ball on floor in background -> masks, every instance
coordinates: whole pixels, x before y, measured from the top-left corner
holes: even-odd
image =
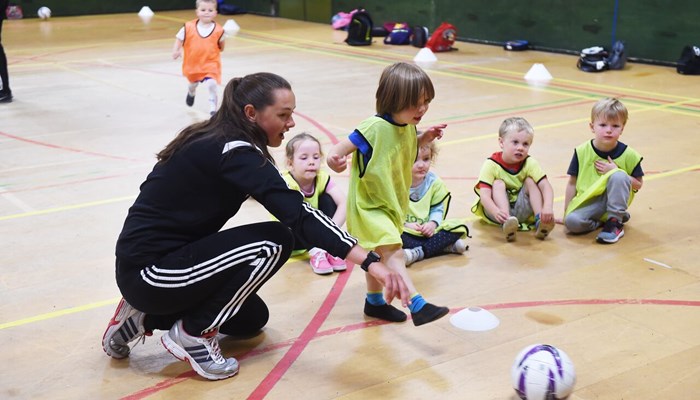
[[[521,400],[558,400],[566,398],[573,390],[576,379],[574,366],[567,354],[560,349],[546,344],[535,344],[526,347],[518,354],[511,368],[512,385]]]
[[[44,20],[49,19],[51,16],[51,11],[48,7],[44,6],[43,6],[39,8],[37,12],[38,17]]]

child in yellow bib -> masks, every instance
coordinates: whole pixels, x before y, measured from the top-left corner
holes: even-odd
[[[563,222],[568,230],[573,233],[585,233],[593,231],[602,225],[603,229],[595,238],[599,243],[608,244],[617,242],[624,234],[623,224],[631,217],[628,210],[635,193],[643,186],[642,156],[633,149],[619,140],[628,119],[628,110],[617,98],[606,98],[599,101],[592,107],[590,127],[595,138],[576,147],[567,173],[569,177],[565,195],[565,216]]]
[[[339,227],[345,223],[346,213],[346,196],[342,189],[336,184],[326,172],[320,169],[323,155],[320,142],[313,136],[307,133],[300,133],[288,141],[286,148],[287,170],[282,172],[282,176],[290,188],[300,191],[304,196],[305,201],[332,219]],[[324,275],[346,270],[346,264],[344,260],[333,256],[321,248],[311,247],[308,251],[312,270],[317,274]],[[307,248],[300,236],[295,235],[295,250],[291,255],[296,255],[306,252]]]
[[[417,158],[412,169],[412,183],[409,193],[409,208],[404,225],[402,236],[404,252],[407,266],[417,261],[447,253],[463,254],[468,248],[465,240],[468,235],[468,229],[464,221],[457,219],[446,219],[451,199],[451,195],[445,184],[430,168],[437,155],[437,147],[434,141],[420,147]]]
[[[434,125],[417,136],[416,126],[425,114],[435,94],[432,82],[427,74],[417,65],[400,62],[386,67],[382,73],[376,93],[376,115],[365,120],[345,139],[336,144],[329,153],[327,163],[335,172],[343,172],[347,167],[347,156],[352,153],[353,158],[350,176],[347,213],[347,228],[368,248],[374,248],[386,265],[401,276],[412,294],[409,307],[414,325],[418,326],[441,318],[449,312],[448,307],[439,307],[425,301],[416,289],[407,273],[403,251],[401,235],[408,210],[409,194],[412,178],[412,166],[416,158],[418,146],[442,137],[445,124]],[[365,302],[364,313],[369,316],[395,322],[404,322],[408,318],[402,311],[385,302],[381,284],[369,274],[365,274],[368,291]]]
[[[532,227],[536,229],[535,236],[543,241],[555,226],[553,210],[553,189],[538,161],[529,154],[534,135],[534,129],[525,119],[518,117],[504,119],[499,129],[498,143],[503,151],[494,153],[484,163],[474,190],[478,196],[472,208],[472,212],[488,223],[501,225],[505,237],[509,242],[515,239],[517,229],[528,230]]]

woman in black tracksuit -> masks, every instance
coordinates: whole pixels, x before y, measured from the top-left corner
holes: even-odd
[[[405,306],[410,296],[402,279],[380,262],[374,253],[369,253],[356,244],[357,240],[339,228],[332,220],[303,201],[303,196],[297,191],[289,189],[274,165],[268,147],[280,146],[286,132],[295,125],[292,115],[295,107],[295,98],[288,81],[269,73],[258,73],[231,80],[225,88],[221,107],[211,119],[188,126],[158,154],[158,162],[140,188],[140,194],[129,211],[116,247],[116,280],[123,297],[103,336],[103,349],[113,358],[126,358],[130,351],[128,343],[157,329],[169,330],[161,339],[167,350],[177,357],[190,363],[197,373],[208,379],[225,379],[238,373],[238,361],[222,357],[216,338],[216,332],[232,335],[256,334],[268,321],[268,308],[255,292],[285,263],[294,247],[293,233],[317,247],[326,249],[332,254],[360,264],[385,285],[387,299],[399,297]],[[219,231],[249,197],[253,197],[281,222],[263,222]]]

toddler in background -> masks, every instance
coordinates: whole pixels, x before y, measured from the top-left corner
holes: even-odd
[[[320,142],[313,136],[307,133],[300,133],[289,140],[286,146],[286,152],[287,170],[282,172],[282,176],[290,188],[300,191],[304,197],[305,202],[322,212],[333,220],[339,227],[345,223],[346,215],[346,196],[342,189],[336,185],[328,173],[321,169],[323,155]],[[324,275],[346,270],[346,264],[344,260],[333,256],[324,250],[313,246],[309,251],[311,269],[317,274]],[[305,252],[308,247],[299,236],[295,235],[295,250],[291,255],[297,255]]]
[[[436,159],[438,150],[434,141],[420,147],[417,158],[413,165],[412,172],[412,184],[409,192],[410,203],[402,236],[404,252],[407,266],[417,261],[447,253],[463,254],[468,248],[465,240],[468,235],[468,229],[464,222],[456,219],[445,219],[448,213],[451,195],[445,184],[430,168]]]
[[[555,222],[553,212],[553,189],[538,161],[528,154],[533,141],[534,129],[525,119],[518,117],[504,119],[499,129],[498,141],[502,151],[494,153],[484,163],[481,169],[478,182],[475,186],[475,191],[478,196],[472,208],[472,212],[486,222],[501,225],[505,238],[509,241],[514,241],[517,229],[528,230],[534,225],[536,231],[535,236],[543,241],[554,227]]]
[[[217,93],[217,85],[221,83],[221,60],[220,53],[224,50],[225,44],[224,28],[213,20],[217,15],[217,0],[196,0],[196,14],[197,18],[186,23],[177,33],[172,55],[173,59],[177,59],[184,54],[182,68],[182,73],[189,81],[186,104],[191,107],[194,103],[196,89],[201,82],[207,87],[209,94],[209,100],[210,116],[216,112],[218,100]]]

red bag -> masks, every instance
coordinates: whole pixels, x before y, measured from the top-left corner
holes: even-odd
[[[434,52],[444,52],[454,50],[452,47],[456,39],[457,34],[455,25],[443,22],[433,33],[428,40],[425,46],[429,48]]]

